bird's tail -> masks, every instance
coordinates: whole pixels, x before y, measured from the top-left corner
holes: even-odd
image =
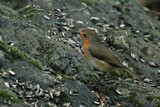
[[[125,66],[122,70],[126,71],[126,72],[132,76],[132,78],[142,82],[144,80],[142,78],[133,71],[126,67]]]

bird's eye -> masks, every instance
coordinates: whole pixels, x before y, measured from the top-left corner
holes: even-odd
[[[87,37],[87,35],[85,34],[82,35],[85,37]]]

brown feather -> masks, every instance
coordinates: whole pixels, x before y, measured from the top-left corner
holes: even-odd
[[[94,44],[97,46],[93,46],[91,45],[88,49],[91,55],[96,58],[100,60],[102,60],[116,67],[123,67],[123,66],[120,61],[116,58],[112,52],[107,49],[107,47],[102,44]],[[101,48],[98,48],[99,47]]]

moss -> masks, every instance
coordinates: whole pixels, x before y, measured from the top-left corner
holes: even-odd
[[[160,107],[160,97],[155,99],[154,100],[154,107]]]
[[[55,71],[61,71],[61,70],[60,66],[59,66],[53,62],[50,63],[51,68],[54,68]]]
[[[5,52],[13,57],[13,58],[18,59],[24,59],[28,61],[28,62],[32,64],[36,67],[40,69],[42,69],[42,67],[41,63],[28,55],[14,47],[11,46],[2,41],[0,41],[0,49],[1,49]]]
[[[145,98],[149,101],[153,101],[154,97],[152,96],[148,96]]]
[[[19,14],[25,17],[30,17],[34,15],[38,10],[31,5],[27,5],[27,6],[23,8],[18,11]]]
[[[31,19],[32,21],[32,25],[33,23],[34,27],[36,27],[42,30],[47,31],[48,29],[49,28],[41,25],[41,24],[34,22],[31,18],[36,14],[39,12],[43,11],[39,9],[38,9],[32,5],[28,5],[26,6],[23,8],[22,8],[18,11],[20,18],[27,21]]]
[[[144,101],[143,103],[141,99],[140,101],[137,97],[139,95],[135,92],[131,92],[128,98],[127,98],[129,102],[133,104],[134,106],[139,107],[144,107]]]
[[[61,75],[63,78],[61,80],[62,83],[64,83],[70,80],[73,81],[75,80],[75,78],[71,76],[65,76],[61,74]]]
[[[2,14],[13,18],[17,18],[18,17],[18,13],[15,11],[5,6],[1,5],[0,6],[0,13],[2,13]]]
[[[72,102],[71,98],[70,98],[69,94],[68,94],[65,92],[61,92],[60,97],[60,102]]]
[[[9,91],[0,89],[0,99],[5,100],[9,100],[13,102],[18,103],[19,102],[17,96],[16,96],[10,92]]]
[[[121,77],[122,78],[131,77],[129,74],[120,69],[115,70],[114,72],[110,72],[110,73],[114,78],[118,78]]]
[[[128,95],[130,95],[130,98],[134,99],[137,95],[137,93],[136,92],[132,92]]]
[[[117,93],[114,91],[117,89],[116,85],[109,85],[105,88],[102,88],[102,92],[106,95],[111,95],[111,96]]]
[[[133,99],[129,101],[131,102],[129,103],[131,103],[136,107],[144,107],[144,103],[142,102],[138,99]]]
[[[153,95],[150,95],[146,96],[146,99],[151,102],[153,101],[154,103],[154,107],[159,107],[160,105],[160,97],[152,96]]]
[[[18,11],[18,12],[13,10],[6,6],[0,5],[0,13],[1,13],[6,16],[11,17],[13,19],[19,19],[24,21],[22,22],[27,22],[28,24],[28,26],[33,27],[39,28],[40,29],[44,31],[48,30],[47,29],[47,27],[42,26],[39,24],[32,22],[32,25],[30,22],[29,23],[27,18],[33,16],[37,11],[38,13],[38,10],[32,6],[31,5],[27,6],[24,8]]]

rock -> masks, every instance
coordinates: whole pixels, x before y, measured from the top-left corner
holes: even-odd
[[[128,40],[127,39],[130,34],[130,31],[120,30],[122,31],[113,31],[111,30],[107,32],[106,37],[106,41],[111,45],[115,46],[117,48],[124,48],[124,49],[129,47],[129,45],[127,43]]]
[[[72,81],[72,80],[64,82],[64,84],[58,88],[61,90],[62,90],[62,92],[60,96],[63,100],[64,103],[65,101],[71,103],[73,107],[79,106],[83,104],[84,106],[89,107],[95,107],[95,104],[94,106],[93,101],[95,98],[93,94],[91,92],[84,84],[79,81]]]
[[[157,72],[159,69],[160,49],[159,45],[160,23],[156,18],[151,18],[135,0],[127,0],[129,1],[121,0],[108,0],[110,1],[102,0],[99,1],[95,0],[70,0],[66,2],[62,0],[46,0],[48,1],[27,0],[27,2],[22,0],[21,2],[5,1],[0,1],[0,46],[0,68],[1,66],[0,75],[1,79],[0,80],[1,85],[0,88],[0,106],[24,107],[25,106],[40,106],[44,107],[49,106],[57,107],[68,106],[77,107],[77,103],[81,107],[85,107],[89,106],[93,107],[102,105],[107,106],[159,106],[159,73]],[[115,56],[116,56],[122,61],[124,61],[138,73],[144,77],[153,80],[144,84],[143,88],[133,82],[129,82],[123,81],[124,75],[119,75],[113,72],[113,76],[111,72],[105,78],[97,87],[98,90],[96,95],[91,92],[91,86],[95,83],[99,76],[97,71],[90,65],[84,59],[80,49],[81,41],[74,32],[77,32],[79,29],[89,27],[89,26],[98,30],[102,37],[104,42],[109,48],[114,49]],[[10,67],[12,71],[10,76],[7,71]],[[153,66],[148,66],[148,62],[154,62]],[[96,20],[96,24],[91,21],[91,17]],[[6,82],[8,86],[4,86]],[[39,68],[46,68],[47,69],[41,69]]]

